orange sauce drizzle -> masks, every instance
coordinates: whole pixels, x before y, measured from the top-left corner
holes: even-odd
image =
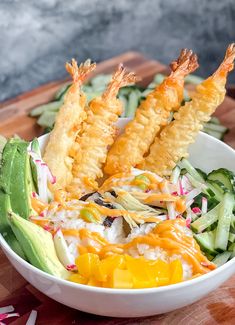
[[[80,236],[81,239],[88,239],[92,240],[93,246],[89,245],[84,248],[80,245],[78,248],[80,254],[87,252],[94,252],[102,258],[109,254],[126,254],[130,248],[136,248],[137,244],[146,244],[152,247],[159,247],[165,250],[169,256],[175,255],[180,255],[188,264],[192,266],[193,275],[206,273],[216,268],[216,266],[212,263],[201,253],[200,248],[192,236],[185,235],[183,228],[182,231],[180,227],[186,227],[185,220],[181,219],[176,219],[174,220],[168,220],[160,223],[147,235],[137,237],[125,244],[111,244],[98,233],[90,231],[86,229],[82,229],[78,231],[63,229],[64,235],[71,235],[75,234]],[[95,241],[98,245],[93,245]],[[206,267],[202,264],[208,265]]]
[[[178,199],[175,203],[176,210],[180,213],[183,213],[186,209],[185,200],[184,200],[180,198],[181,199]]]
[[[104,192],[111,189],[111,187],[126,185],[130,185],[130,181],[129,180],[127,181],[120,180],[120,178],[129,178],[134,176],[130,173],[118,173],[110,177],[106,180],[105,181],[99,189],[100,192]]]
[[[33,209],[39,214],[48,207],[48,204],[46,204],[41,201],[37,198],[33,197],[31,197],[31,204]]]

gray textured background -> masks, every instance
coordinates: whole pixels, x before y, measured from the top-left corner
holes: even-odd
[[[201,67],[197,74],[204,76],[213,71],[221,59],[228,43],[235,40],[235,0],[139,0],[38,0],[0,0],[0,101],[11,97],[49,81],[64,77],[66,73],[64,69],[64,62],[72,57],[82,60],[89,57],[97,61],[113,56],[127,50],[136,50],[142,52],[151,58],[155,58],[165,63],[176,57],[181,47],[188,47],[194,49],[199,55]],[[235,73],[233,73],[232,79],[235,80]]]

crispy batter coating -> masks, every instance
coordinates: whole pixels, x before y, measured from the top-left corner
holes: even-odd
[[[92,100],[87,111],[87,118],[84,124],[82,133],[77,136],[76,143],[77,147],[75,153],[72,169],[73,179],[71,184],[68,188],[69,191],[74,191],[80,188],[89,188],[96,187],[95,179],[103,177],[102,166],[105,162],[108,150],[108,146],[112,145],[116,131],[115,123],[123,111],[122,102],[118,99],[116,97],[120,88],[129,84],[136,82],[137,78],[134,73],[127,73],[125,68],[120,64],[118,68],[114,74],[111,81],[103,95]]]
[[[230,44],[227,50],[223,61],[215,73],[210,77],[199,85],[192,97],[192,101],[188,102],[178,110],[174,117],[176,119],[163,129],[159,138],[156,138],[150,149],[150,153],[139,167],[156,173],[161,176],[164,175],[170,175],[172,170],[180,159],[188,156],[188,148],[190,144],[194,142],[199,131],[203,128],[203,124],[208,121],[215,110],[223,101],[226,93],[225,87],[227,75],[233,68],[233,63],[235,56],[235,44]]]
[[[96,64],[93,64],[88,60],[83,64],[78,67],[77,63],[73,58],[71,64],[66,63],[66,68],[73,78],[73,82],[65,96],[64,102],[57,116],[54,128],[50,135],[49,141],[46,147],[43,159],[48,165],[51,171],[56,177],[57,181],[51,188],[52,191],[59,188],[63,188],[72,181],[72,164],[73,160],[70,156],[70,150],[80,129],[82,121],[86,118],[86,114],[84,110],[86,99],[84,94],[81,90],[80,87],[84,79],[91,71],[95,69]]]
[[[170,75],[152,92],[146,98],[141,104],[137,110],[134,119],[128,123],[123,134],[120,135],[113,145],[108,153],[107,160],[105,167],[105,172],[110,175],[120,172],[128,172],[130,168],[135,166],[142,161],[143,157],[147,152],[156,135],[159,131],[162,125],[166,125],[168,121],[171,111],[178,109],[183,98],[184,77],[198,67],[196,55],[190,50],[184,49],[181,52],[177,61],[172,62],[171,67],[172,71]]]

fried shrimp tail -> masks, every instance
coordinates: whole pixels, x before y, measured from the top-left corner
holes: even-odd
[[[182,106],[174,116],[175,120],[163,129],[159,138],[156,138],[150,149],[150,153],[139,167],[145,169],[152,171],[160,175],[170,175],[172,170],[180,159],[188,156],[188,148],[190,144],[194,142],[199,131],[203,128],[203,124],[208,121],[218,106],[223,102],[226,92],[225,86],[228,73],[233,69],[235,56],[235,44],[231,44],[227,49],[225,57],[222,63],[212,76],[207,79],[197,86],[196,91],[193,95],[191,101]]]
[[[88,188],[91,189],[96,187],[96,179],[103,176],[102,167],[106,159],[108,148],[113,143],[116,132],[115,123],[123,111],[122,102],[118,99],[116,97],[120,88],[129,84],[137,82],[137,78],[134,73],[127,73],[126,69],[120,64],[117,70],[114,74],[111,81],[104,92],[102,96],[96,98],[91,101],[87,110],[87,118],[83,126],[83,132],[77,136],[76,142],[77,148],[72,168],[73,179],[70,186],[68,188],[69,191],[75,191],[80,188],[84,189]]]
[[[72,164],[73,160],[70,155],[70,151],[73,144],[80,129],[82,121],[87,117],[84,109],[86,102],[86,97],[80,88],[86,76],[95,69],[96,65],[91,63],[89,60],[82,64],[78,67],[76,60],[72,59],[71,64],[66,62],[66,69],[70,74],[72,76],[73,82],[71,86],[65,95],[64,102],[58,114],[57,115],[54,128],[50,135],[49,141],[46,147],[43,159],[48,165],[51,171],[56,177],[56,182],[51,189],[53,191],[59,188],[63,188],[71,182],[72,176]]]
[[[198,67],[196,54],[195,56],[191,50],[183,49],[177,61],[172,62],[171,66],[172,72],[162,83],[153,90],[141,104],[137,110],[134,119],[128,123],[122,135],[120,135],[111,148],[108,154],[105,168],[105,172],[110,175],[120,172],[127,172],[142,161],[143,157],[148,151],[150,145],[162,126],[167,124],[171,111],[178,109],[183,98],[184,81],[184,77],[194,70]]]

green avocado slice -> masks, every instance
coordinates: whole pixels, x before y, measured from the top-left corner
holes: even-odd
[[[20,140],[15,140],[16,146],[16,152],[13,159],[12,168],[10,187],[10,201],[12,210],[23,218],[28,219],[30,215],[35,215],[35,211],[32,209],[31,202],[31,195],[34,190],[34,186],[31,172],[30,163],[30,158],[28,152],[27,153],[28,142]]]
[[[39,226],[28,221],[24,219],[12,212],[8,212],[8,215],[11,227],[16,237],[20,243],[30,263],[36,267],[48,273],[61,278],[65,279],[69,277],[70,272],[66,270],[57,257],[52,236],[50,233]]]
[[[30,162],[32,177],[36,192],[38,193],[39,192],[38,185],[38,179],[37,166],[31,156],[30,158]],[[38,155],[38,156],[41,160],[41,153],[39,143],[37,138],[34,138],[31,143],[31,150]]]
[[[10,201],[10,186],[12,178],[11,178],[13,167],[13,161],[16,153],[17,147],[15,141],[12,139],[8,140],[4,147],[2,154],[1,166],[0,173],[0,231],[4,238],[13,250],[20,256],[25,259],[25,256],[9,224],[7,216],[7,211],[11,208]]]
[[[1,135],[0,136],[0,170],[1,168],[1,163],[2,153],[7,142],[7,139]]]

